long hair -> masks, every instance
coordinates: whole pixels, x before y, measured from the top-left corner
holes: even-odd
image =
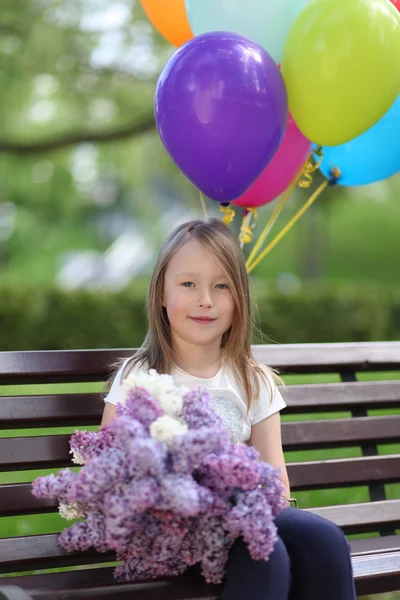
[[[146,306],[148,329],[144,342],[135,355],[127,361],[121,378],[126,377],[134,366],[138,366],[153,369],[160,373],[171,373],[174,362],[174,353],[169,320],[166,309],[162,304],[165,273],[171,257],[189,240],[196,240],[207,251],[218,260],[229,281],[235,307],[232,325],[223,335],[221,341],[222,360],[230,364],[245,392],[248,411],[260,391],[260,375],[269,388],[271,397],[271,378],[280,381],[273,370],[262,366],[252,357],[251,340],[254,324],[250,296],[248,276],[242,251],[236,237],[220,219],[213,218],[205,220],[192,220],[177,227],[167,238],[163,244],[156,260],[148,291]]]

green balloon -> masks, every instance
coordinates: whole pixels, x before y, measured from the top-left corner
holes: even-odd
[[[290,31],[285,44],[282,61],[282,73],[287,87],[290,111],[299,128],[306,137],[319,145],[332,146],[343,144],[360,135],[379,121],[394,103],[400,91],[400,12],[387,0],[312,0],[296,19]]]
[[[234,32],[249,38],[263,47],[274,59],[278,63],[280,62],[284,43],[290,28],[296,17],[309,0],[185,0],[187,14],[192,31],[196,35],[213,31],[227,31]]]

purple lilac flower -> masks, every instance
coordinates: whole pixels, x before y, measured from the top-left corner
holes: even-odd
[[[91,546],[90,538],[88,534],[88,524],[85,522],[77,522],[71,527],[64,530],[60,535],[58,539],[59,543],[65,550],[70,551],[84,551],[88,550]]]
[[[161,482],[160,490],[161,492],[161,501],[160,505],[164,510],[168,510],[184,517],[189,517],[198,515],[201,509],[200,497],[199,495],[200,487],[190,475],[166,475]]]
[[[75,524],[60,535],[60,544],[68,550],[85,550],[92,547],[102,552],[112,548],[121,562],[115,572],[116,576],[128,580],[150,578],[181,573],[189,565],[200,563],[205,579],[210,582],[220,582],[223,578],[229,548],[237,536],[242,535],[246,541],[253,558],[268,558],[276,541],[276,529],[272,518],[286,505],[281,497],[283,486],[279,479],[279,473],[270,465],[259,460],[259,453],[249,446],[232,444],[219,416],[213,410],[208,392],[198,388],[185,395],[182,414],[189,427],[188,432],[174,439],[171,449],[148,436],[150,423],[163,414],[154,398],[143,388],[136,388],[127,393],[127,402],[117,406],[117,419],[97,433],[77,432],[71,441],[71,450],[84,457],[85,465],[78,474],[66,469],[55,475],[39,478],[33,483],[33,493],[38,497],[57,498],[67,505],[77,505],[86,516],[84,521]]]
[[[212,427],[219,426],[223,429],[223,424],[221,418],[217,415],[212,406],[210,396],[207,390],[197,387],[184,395],[183,400],[182,416],[188,425],[190,429],[198,429],[204,427]]]
[[[105,520],[104,515],[98,512],[93,511],[88,514],[86,519],[87,529],[87,533],[90,544],[93,547],[99,552],[105,552],[111,550],[106,541],[106,531]]]
[[[284,493],[284,487],[279,477],[279,469],[274,469],[274,467],[268,463],[260,461],[259,467],[260,473],[260,478],[259,485],[267,499],[268,503],[271,507],[273,517],[277,516],[286,506],[286,502],[282,496]]]
[[[127,484],[119,483],[110,491],[106,493],[104,501],[105,524],[106,532],[106,540],[109,547],[118,552],[122,552],[126,546],[129,538],[133,533],[140,517],[141,516],[129,510],[130,506],[130,498],[129,489]]]
[[[111,448],[103,451],[101,455],[93,458],[83,467],[69,489],[68,498],[69,501],[78,503],[93,502],[100,499],[113,485],[127,479],[127,468],[126,457],[118,448]]]
[[[222,451],[229,442],[229,433],[217,427],[202,427],[195,430],[190,430],[185,434],[175,437],[173,441],[171,452],[173,464],[173,470],[177,473],[191,473],[200,467],[205,457],[210,453],[217,453]]]
[[[154,477],[144,477],[140,479],[135,479],[126,484],[129,497],[129,511],[140,513],[147,511],[148,509],[156,507],[161,499],[160,486]]]
[[[66,502],[67,493],[71,486],[76,480],[79,473],[73,472],[68,468],[62,470],[56,475],[52,474],[36,478],[32,485],[32,494],[38,498],[45,498],[60,499],[61,502]]]
[[[164,414],[158,403],[150,394],[147,390],[141,387],[135,387],[128,391],[122,412],[122,414],[126,415],[140,422],[144,427],[148,433],[152,422]],[[117,415],[121,414],[119,406],[117,404]]]
[[[144,426],[138,421],[128,416],[120,416],[113,420],[108,427],[114,438],[114,442],[113,446],[123,451],[127,451],[131,443],[138,438],[146,438],[148,437]]]
[[[166,464],[166,460],[168,456],[168,449],[166,445],[150,438],[145,439],[137,439],[132,442],[129,447],[126,456],[128,463],[128,473],[130,478],[151,475],[159,478],[165,472]]]
[[[267,560],[272,552],[277,539],[277,530],[272,518],[272,512],[262,488],[248,492],[242,493],[237,499],[237,503],[227,516],[226,521],[232,532],[237,535],[242,535],[248,545],[251,556],[256,560],[260,559]]]
[[[221,518],[205,516],[199,518],[194,536],[193,542],[201,547],[201,567],[203,575],[208,583],[219,583],[222,581],[225,571],[226,562],[228,558],[228,551],[235,537],[231,533],[228,528],[224,527],[225,523]]]
[[[102,451],[112,446],[113,440],[113,436],[108,426],[105,426],[100,428],[98,432],[89,432],[85,430],[76,430],[70,439],[70,453],[74,456],[73,461],[79,464],[84,464],[92,458],[101,454]]]
[[[236,446],[232,450],[218,454],[210,454],[205,460],[200,470],[203,476],[201,480],[202,485],[206,485],[212,489],[224,495],[230,495],[232,488],[249,489],[253,489],[258,485],[260,477],[259,473],[258,462],[247,459],[243,454],[242,450]]]

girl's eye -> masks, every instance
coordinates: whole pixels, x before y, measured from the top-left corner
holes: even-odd
[[[222,289],[228,289],[228,286],[225,284],[217,284],[217,288],[218,286],[222,286]]]
[[[189,282],[184,282],[182,285],[185,287],[190,287],[195,284],[192,283],[194,282],[187,281]]]

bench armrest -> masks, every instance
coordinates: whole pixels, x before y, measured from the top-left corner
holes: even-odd
[[[31,596],[28,595],[23,589],[16,586],[11,585],[9,586],[0,586],[0,600],[32,600]]]

